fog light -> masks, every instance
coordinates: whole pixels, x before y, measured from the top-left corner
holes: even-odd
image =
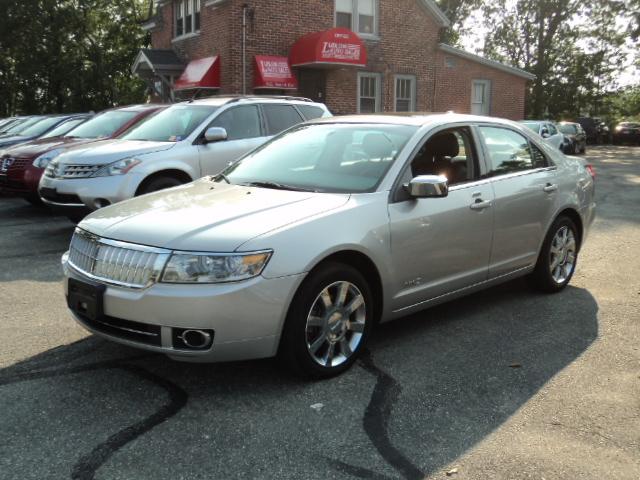
[[[96,208],[97,209],[103,208],[110,205],[110,201],[106,200],[108,199],[99,198],[94,201],[94,205]]]

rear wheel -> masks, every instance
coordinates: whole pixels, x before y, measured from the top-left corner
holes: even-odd
[[[577,227],[569,217],[561,216],[553,224],[546,237],[534,271],[530,278],[532,285],[539,290],[550,293],[558,292],[564,289],[570,281],[575,271],[579,249]]]
[[[159,177],[152,178],[141,187],[139,193],[140,195],[154,192],[174,187],[185,183],[179,179],[175,177],[167,176],[157,176]]]
[[[354,268],[344,264],[330,263],[311,273],[298,290],[291,305],[283,332],[280,351],[280,359],[297,373],[314,378],[327,378],[344,372],[355,362],[365,346],[372,327],[374,315],[371,291],[364,277]]]

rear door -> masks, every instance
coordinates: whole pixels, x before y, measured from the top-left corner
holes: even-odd
[[[203,143],[198,146],[202,176],[214,175],[219,173],[231,163],[263,143],[267,140],[262,123],[258,105],[241,105],[232,107],[224,111],[213,120],[207,128],[214,127],[224,127],[228,136],[227,140],[211,143]]]
[[[491,248],[493,221],[493,204],[494,196],[490,181],[481,179],[479,156],[470,126],[460,126],[439,131],[429,136],[416,151],[409,166],[403,174],[399,185],[389,206],[390,227],[393,263],[396,269],[392,308],[397,311],[486,280]],[[421,175],[434,175],[445,174],[450,182],[449,195],[444,198],[408,198],[403,188],[412,178]],[[458,148],[450,140],[452,134],[457,138]]]
[[[494,278],[533,265],[537,259],[538,249],[544,235],[544,230],[553,211],[558,188],[557,169],[540,149],[522,134],[506,126],[482,125],[478,127],[479,135],[482,140],[492,185],[495,195],[494,216],[494,236],[489,267],[489,278]]]

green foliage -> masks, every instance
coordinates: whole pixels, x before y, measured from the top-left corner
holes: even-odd
[[[485,2],[482,7],[485,18],[486,37],[484,54],[491,58],[506,62],[534,73],[538,77],[532,84],[527,107],[529,117],[539,118],[547,116],[554,118],[566,117],[570,118],[583,114],[601,115],[608,92],[616,87],[616,78],[624,66],[627,55],[622,47],[632,39],[633,27],[627,28],[623,25],[632,25],[634,16],[628,7],[639,0],[493,0]]]
[[[441,40],[446,43],[453,45],[458,44],[461,37],[468,33],[464,29],[464,23],[472,12],[482,6],[483,0],[438,0],[437,4],[451,22],[451,26],[443,31]]]
[[[131,74],[130,67],[137,51],[149,43],[149,38],[140,27],[139,21],[146,13],[148,2],[144,0],[22,0],[18,2],[0,0],[0,117],[18,113],[24,114],[99,110],[115,105],[143,101],[145,97],[145,85]]]

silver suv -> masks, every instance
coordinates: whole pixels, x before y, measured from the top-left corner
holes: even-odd
[[[77,221],[91,211],[140,195],[190,182],[198,178],[219,173],[232,162],[262,144],[273,136],[295,125],[311,119],[332,116],[325,105],[294,97],[237,97],[221,96],[176,104],[151,117],[117,139],[104,141],[73,149],[61,155],[50,163],[40,182],[39,193],[44,202]]]

